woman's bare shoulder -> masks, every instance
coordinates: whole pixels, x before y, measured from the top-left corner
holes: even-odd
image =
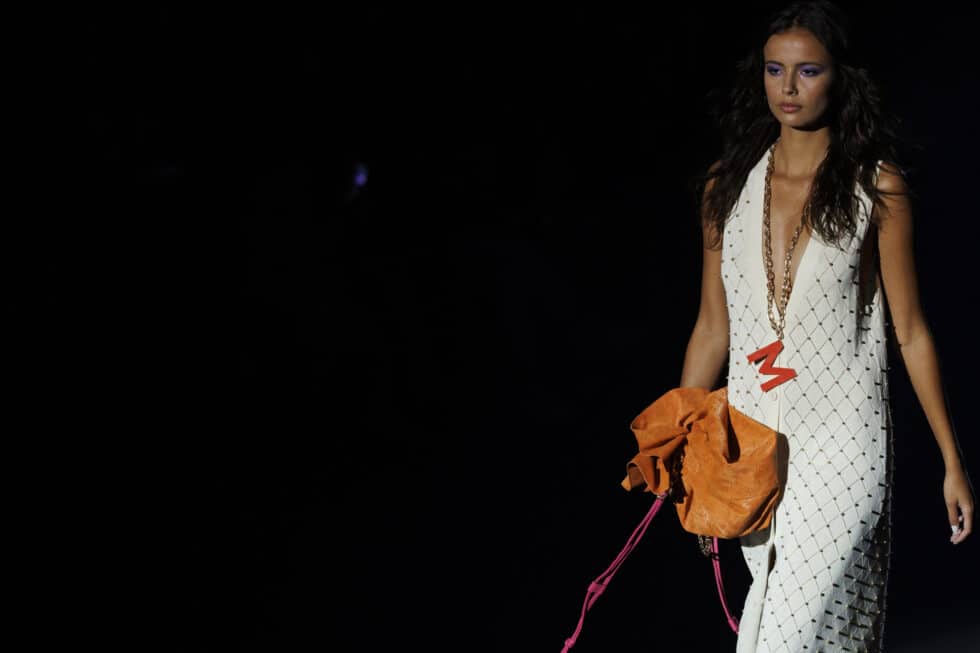
[[[891,161],[881,160],[878,165],[877,186],[878,190],[888,193],[896,193],[903,194],[908,191],[905,173],[898,165]]]

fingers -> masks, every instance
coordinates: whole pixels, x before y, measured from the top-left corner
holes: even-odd
[[[946,503],[948,517],[952,533],[949,541],[955,543],[954,539],[958,537],[962,530],[962,516],[958,514],[957,500],[953,497],[948,497]]]
[[[961,542],[972,532],[973,516],[973,506],[969,504],[962,505],[962,514],[957,516],[952,516],[955,523],[951,524],[951,528],[952,534],[950,539],[951,543],[956,544]]]
[[[959,523],[955,523],[950,525],[952,533],[950,537],[950,543],[956,544],[963,536],[963,530]],[[958,522],[964,521],[962,515],[958,517]]]

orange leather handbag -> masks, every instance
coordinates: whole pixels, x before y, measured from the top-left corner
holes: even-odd
[[[731,627],[737,634],[739,622],[731,614],[725,601],[718,556],[718,538],[731,539],[768,527],[782,492],[777,431],[741,412],[728,403],[727,386],[711,391],[697,387],[679,387],[668,391],[641,412],[630,424],[640,450],[627,465],[627,474],[621,484],[627,490],[640,488],[657,496],[655,502],[612,565],[590,585],[576,631],[566,641],[563,653],[573,646],[581,630],[585,614],[605,589],[612,576],[636,545],[662,504],[668,497],[675,506],[681,525],[686,531],[697,534],[702,553],[712,558],[721,601]]]

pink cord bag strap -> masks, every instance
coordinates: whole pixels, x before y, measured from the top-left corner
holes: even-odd
[[[576,642],[581,632],[586,614],[591,609],[598,597],[603,594],[612,578],[629,555],[634,550],[645,533],[650,523],[663,504],[669,493],[659,494],[650,509],[630,536],[625,546],[616,557],[610,566],[589,585],[577,625],[572,635],[565,640],[562,653],[568,653]],[[719,561],[717,537],[712,537],[711,552],[717,585],[722,605],[730,626],[734,632],[738,633],[738,621],[730,612],[725,597]]]

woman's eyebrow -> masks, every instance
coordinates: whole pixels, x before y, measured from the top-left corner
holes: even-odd
[[[796,65],[810,65],[823,66],[822,62],[801,62]],[[783,66],[782,62],[774,60],[767,60],[766,62],[767,64],[772,63]]]

